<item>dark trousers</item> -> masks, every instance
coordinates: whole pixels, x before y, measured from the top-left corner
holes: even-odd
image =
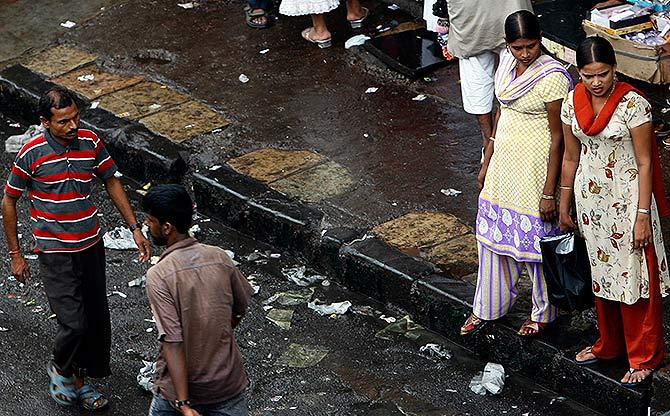
[[[104,377],[110,375],[111,324],[106,291],[105,258],[104,246],[102,240],[82,252],[68,253],[39,253],[40,273],[51,309],[56,316],[58,328],[54,343],[54,363],[64,376],[76,375],[94,377]]]
[[[271,0],[248,0],[248,2],[249,6],[253,9],[262,9],[266,11],[267,12],[271,12],[273,8],[273,1]]]

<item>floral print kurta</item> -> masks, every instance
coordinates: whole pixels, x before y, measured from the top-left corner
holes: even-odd
[[[572,126],[572,131],[581,144],[581,154],[574,184],[575,203],[579,229],[585,239],[590,258],[594,294],[600,298],[632,304],[641,298],[649,298],[649,277],[648,266],[643,251],[633,249],[633,230],[637,215],[639,190],[638,170],[630,130],[651,121],[651,105],[636,92],[628,92],[620,102],[606,128],[596,136],[587,136],[580,128],[575,118],[572,92],[563,103],[561,118],[564,123]],[[658,264],[651,267],[659,267],[662,295],[667,295],[670,282],[665,251],[656,204],[652,196],[651,214],[653,238]]]

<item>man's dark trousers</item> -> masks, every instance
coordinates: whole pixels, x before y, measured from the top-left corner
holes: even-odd
[[[73,374],[97,378],[108,376],[110,372],[111,324],[106,291],[105,260],[105,252],[102,239],[91,247],[79,252],[69,253],[39,253],[40,273],[51,309],[55,314],[59,325],[54,344],[54,362],[62,375],[69,376]]]

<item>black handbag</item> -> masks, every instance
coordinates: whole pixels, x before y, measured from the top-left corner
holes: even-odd
[[[549,300],[552,305],[560,309],[568,311],[581,311],[593,307],[594,303],[594,296],[592,290],[592,284],[590,264],[586,246],[584,239],[573,232],[558,236],[545,238],[540,241],[543,265]]]

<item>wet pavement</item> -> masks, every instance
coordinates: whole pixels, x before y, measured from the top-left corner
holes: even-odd
[[[413,332],[420,338],[413,340],[392,334],[388,340],[374,336],[388,324],[379,315],[401,318],[401,311],[388,308],[332,282],[328,286],[317,281],[313,298],[328,303],[349,300],[357,311],[368,305],[370,315],[349,313],[337,318],[319,315],[304,305],[282,307],[279,303],[264,304],[274,293],[302,289],[286,278],[281,269],[303,265],[299,260],[200,216],[197,221],[201,230],[196,234],[201,240],[233,251],[242,271],[260,287],[247,315],[236,332],[252,383],[249,392],[252,415],[384,415],[589,415],[593,412],[515,375],[508,375],[503,392],[498,396],[478,396],[469,390],[470,379],[484,368],[485,363],[473,358],[468,352],[433,333],[423,330]],[[11,279],[0,281],[0,347],[3,351],[4,370],[0,371],[1,415],[37,414],[56,415],[80,414],[76,409],[61,409],[48,398],[46,376],[43,368],[48,358],[55,326],[38,277],[23,287]],[[112,406],[106,414],[146,414],[151,397],[139,388],[135,380],[143,360],[151,361],[157,350],[154,326],[143,288],[128,287],[128,282],[144,274],[148,266],[138,264],[136,252],[107,250],[108,289],[113,328],[112,365],[113,375],[99,385],[111,396]],[[103,226],[107,229],[122,225],[122,220],[99,185],[94,193]],[[285,355],[294,348],[293,343],[326,353],[317,364],[305,368],[295,367],[302,363]],[[284,331],[267,319],[267,315],[278,309],[294,310],[290,329]],[[430,357],[418,349],[428,343],[438,344],[450,354],[449,358]],[[21,199],[20,231],[24,249],[29,245],[25,199]],[[0,140],[24,130],[25,126],[11,127],[12,121],[0,117]],[[12,155],[2,152],[0,156],[1,181],[6,179]],[[126,187],[136,207],[139,184],[127,181]],[[1,275],[9,275],[9,261],[0,262]],[[36,260],[29,260],[36,275]],[[0,249],[6,249],[3,240]]]

